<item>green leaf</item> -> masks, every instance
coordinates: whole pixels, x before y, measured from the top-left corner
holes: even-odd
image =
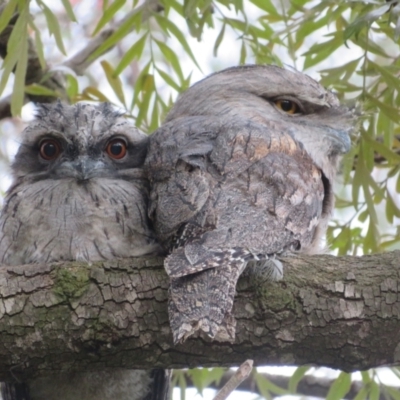
[[[173,50],[164,43],[158,40],[154,39],[161,51],[165,58],[171,65],[174,70],[177,74],[181,82],[185,79],[183,75],[178,57]]]
[[[340,400],[344,398],[345,396],[349,391],[351,387],[351,375],[347,373],[343,372],[341,372],[337,379],[333,382],[330,388],[326,397],[326,400]]]
[[[246,41],[242,40],[241,50],[240,55],[239,64],[245,64],[247,54],[245,42]]]
[[[60,28],[57,17],[56,17],[47,5],[41,0],[37,0],[38,5],[40,6],[44,13],[47,23],[48,29],[50,33],[50,35],[54,35],[55,40],[58,48],[65,56],[67,54],[66,53],[63,42]]]
[[[383,144],[373,139],[366,135],[363,135],[363,140],[364,140],[369,143],[372,148],[378,153],[385,157],[389,162],[393,162],[395,164],[400,163],[400,155],[393,151]]]
[[[40,96],[50,96],[57,97],[59,96],[57,92],[39,84],[34,83],[25,87],[25,92],[28,94]]]
[[[95,59],[108,50],[121,40],[128,34],[133,31],[135,27],[140,26],[141,22],[142,16],[141,8],[138,8],[136,12],[132,13],[129,18],[128,18],[115,30],[113,34],[106,39],[91,55],[88,59],[88,61]]]
[[[97,88],[90,86],[86,88],[85,88],[82,94],[83,95],[83,99],[92,100],[100,102],[110,102],[108,98],[100,91]]]
[[[345,255],[350,251],[352,244],[352,233],[349,227],[345,226],[341,230],[337,237],[335,237],[333,242],[332,245],[333,248],[337,248],[339,251],[339,255]]]
[[[214,47],[213,49],[213,53],[214,57],[218,57],[217,56],[218,49],[220,45],[221,44],[225,33],[225,29],[226,25],[227,24],[223,23],[222,27],[215,41]]]
[[[365,92],[365,96],[369,101],[371,103],[380,110],[380,111],[394,122],[399,124],[400,122],[400,118],[399,111],[398,109],[380,101],[375,98],[371,95]]]
[[[151,59],[143,68],[141,72],[139,74],[137,78],[135,83],[133,95],[131,103],[130,111],[132,112],[135,106],[139,106],[139,96],[142,90],[143,85],[145,78],[145,76],[149,73],[150,67],[152,64]]]
[[[180,92],[181,90],[180,86],[172,79],[170,75],[160,69],[156,67],[155,68],[156,70],[168,85],[177,91]]]
[[[279,14],[276,9],[272,2],[269,0],[250,0],[251,2],[252,3],[262,10],[266,12],[270,15],[279,16]]]
[[[126,0],[115,0],[107,9],[103,9],[103,14],[100,20],[94,30],[92,34],[92,36],[96,35],[114,16],[119,9],[126,3]]]
[[[294,394],[297,390],[297,386],[298,384],[305,375],[310,369],[312,367],[308,366],[299,366],[301,367],[297,367],[296,371],[293,374],[289,381],[288,388],[289,392]]]
[[[256,384],[260,392],[264,397],[268,399],[272,398],[271,393],[277,394],[282,396],[290,393],[287,390],[280,387],[276,385],[266,378],[257,372],[255,372],[255,378]]]
[[[389,86],[396,88],[400,87],[400,79],[396,78],[395,71],[389,71],[389,67],[387,66],[381,66],[378,64],[374,63],[370,60],[368,60],[368,65],[370,68],[371,66],[374,71],[379,73]],[[399,70],[396,66],[396,68],[398,74]]]
[[[147,33],[145,33],[141,38],[136,41],[124,55],[114,71],[114,76],[118,76],[134,59],[138,59],[139,60],[143,52],[147,37]]]
[[[72,75],[71,74],[67,74],[66,77],[66,91],[69,98],[73,102],[74,100],[77,96],[79,92],[79,87],[78,80]]]
[[[24,103],[25,91],[25,80],[28,61],[28,38],[27,27],[29,19],[29,4],[27,3],[24,8],[20,10],[20,14],[9,40],[7,47],[7,53],[14,52],[18,60],[16,65],[13,89],[11,100],[11,113],[13,116],[20,115],[21,110]],[[18,42],[18,48],[13,46]],[[17,37],[12,37],[14,33]]]
[[[165,26],[165,27],[179,42],[188,55],[192,60],[199,70],[201,71],[201,69],[196,59],[181,30],[170,20],[160,15],[157,15],[156,18],[157,20],[160,24],[160,26]]]
[[[395,400],[400,400],[400,393],[398,389],[395,389],[389,386],[386,386],[385,384],[384,390]]]
[[[76,22],[77,22],[77,20],[72,8],[71,4],[70,4],[69,0],[61,0],[68,16],[71,21]]]
[[[374,381],[371,381],[370,386],[370,391],[369,400],[379,400],[380,388],[378,384]]]
[[[309,68],[317,64],[325,59],[333,53],[338,48],[343,45],[343,39],[339,32],[331,40],[321,43],[315,44],[310,48],[311,49],[302,55],[307,57],[305,57],[304,65],[304,69]]]
[[[400,210],[394,201],[388,190],[387,189],[386,206],[386,216],[387,220],[391,223],[393,223],[394,216],[395,217],[400,218]]]
[[[6,3],[5,7],[0,15],[0,33],[6,28],[14,14],[18,1],[19,0],[11,0]]]
[[[145,120],[149,111],[150,100],[155,93],[155,88],[154,77],[152,74],[148,74],[143,77],[141,96],[141,100],[139,104],[139,111],[136,119],[136,123],[139,127]]]
[[[346,28],[344,34],[344,40],[347,41],[353,34],[357,35],[363,27],[369,25],[383,15],[390,9],[391,5],[387,4],[377,8],[366,14],[359,17]]]
[[[396,192],[399,193],[400,193],[400,173],[396,182]]]
[[[107,79],[114,92],[121,103],[126,107],[125,104],[125,100],[124,93],[121,80],[118,76],[116,78],[114,69],[108,61],[104,60],[101,63]]]
[[[369,391],[367,387],[363,386],[365,387],[362,387],[354,398],[353,400],[365,400],[367,397]]]
[[[45,70],[47,66],[46,64],[46,60],[44,55],[43,44],[41,38],[41,33],[40,31],[34,23],[33,17],[29,16],[29,26],[34,30],[35,34],[35,44],[38,57],[42,70]]]

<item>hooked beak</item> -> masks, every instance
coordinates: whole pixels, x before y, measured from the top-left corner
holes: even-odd
[[[106,167],[103,161],[90,159],[88,156],[79,156],[76,160],[72,161],[66,161],[58,167],[57,174],[61,178],[74,178],[80,181],[84,181],[104,174],[104,170]]]

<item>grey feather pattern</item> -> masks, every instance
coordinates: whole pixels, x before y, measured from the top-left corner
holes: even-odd
[[[169,308],[170,321],[175,342],[180,342],[198,331],[213,339],[234,341],[234,320],[231,313],[237,280],[248,262],[256,262],[259,268],[266,268],[270,276],[276,279],[282,277],[282,266],[275,256],[294,251],[310,253],[318,252],[320,242],[333,208],[332,186],[340,156],[349,149],[349,137],[354,121],[352,112],[339,104],[335,96],[310,78],[302,74],[272,66],[248,66],[229,69],[213,75],[196,84],[181,96],[166,119],[166,123],[151,136],[145,167],[151,182],[149,213],[159,239],[170,252],[164,264],[171,281]],[[289,115],[276,107],[276,98],[288,99],[297,104],[301,112],[296,115]]]
[[[159,253],[160,249],[147,216],[149,186],[142,169],[149,138],[134,127],[108,104],[92,105],[82,103],[71,106],[59,103],[40,106],[36,120],[27,127],[24,133],[22,143],[12,166],[14,181],[5,198],[5,203],[0,216],[0,264],[15,265],[34,263],[44,263],[63,260],[83,260],[89,262]],[[163,400],[168,396],[168,372],[159,370],[147,371],[109,370],[97,372],[66,373],[35,379],[28,383],[31,400],[115,400],[148,400],[152,399]],[[125,156],[116,158],[108,151],[110,143],[117,143],[114,150],[117,154],[121,148],[126,148]],[[22,400],[9,397],[9,385],[3,386],[4,400]],[[50,143],[49,158],[43,157],[43,143]]]

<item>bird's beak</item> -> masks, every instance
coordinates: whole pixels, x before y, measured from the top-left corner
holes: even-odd
[[[76,179],[82,181],[102,175],[104,172],[105,164],[100,160],[94,160],[87,156],[81,156],[73,161],[67,161],[62,164],[57,171],[59,176],[64,178],[68,177]]]

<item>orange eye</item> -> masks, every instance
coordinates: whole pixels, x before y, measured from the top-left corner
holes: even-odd
[[[117,160],[121,159],[126,156],[127,150],[127,145],[125,141],[121,139],[115,139],[110,141],[107,145],[106,150],[107,154],[113,159],[117,159]]]
[[[51,161],[56,159],[59,155],[61,152],[61,146],[59,142],[57,140],[53,139],[44,139],[40,144],[40,151],[39,151],[41,158],[42,158],[47,161]]]
[[[295,114],[300,113],[300,109],[297,103],[293,101],[284,99],[278,99],[280,100],[275,100],[274,102],[277,107],[278,108],[286,113],[291,114]]]

